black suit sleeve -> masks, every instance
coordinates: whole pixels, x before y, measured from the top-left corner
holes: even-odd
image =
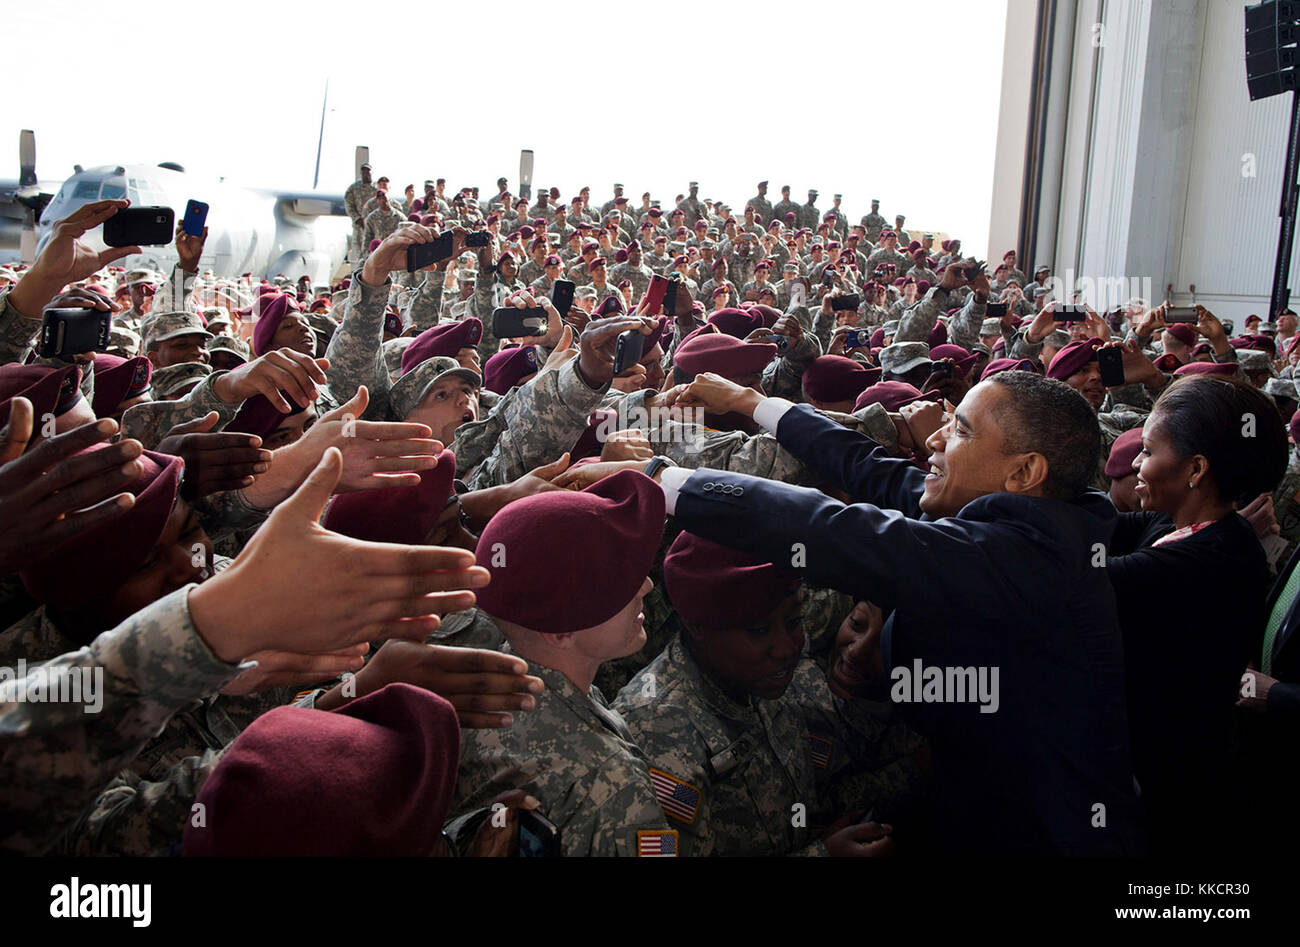
[[[887,611],[912,597],[933,601],[944,578],[961,577],[954,587],[976,590],[985,601],[1005,588],[1003,571],[994,566],[988,542],[982,542],[981,524],[955,519],[926,522],[868,504],[843,505],[817,490],[700,467],[681,486],[674,513],[681,526],[703,537],[781,565],[788,564],[803,572],[809,582],[874,601]],[[966,604],[953,600],[950,607],[959,610]],[[1028,554],[1027,550],[1005,550],[1013,555]]]
[[[924,488],[924,473],[909,462],[889,456],[879,444],[865,435],[847,428],[817,413],[808,405],[797,405],[781,418],[776,434],[778,442],[792,454],[845,491],[857,503],[868,503],[915,518],[920,517],[919,500]]]

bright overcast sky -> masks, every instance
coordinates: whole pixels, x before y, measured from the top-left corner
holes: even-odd
[[[398,188],[433,176],[493,193],[496,178],[504,174],[517,194],[520,148],[536,152],[534,185],[558,186],[566,200],[586,183],[601,203],[619,180],[635,203],[646,189],[666,203],[697,179],[703,196],[726,201],[739,211],[761,177],[770,180],[769,200],[788,182],[798,203],[815,186],[824,211],[837,191],[854,223],[879,196],[883,214],[906,213],[909,228],[931,228],[962,236],[973,251],[987,239],[1006,12],[1005,0],[808,4],[756,0],[744,6],[670,0],[645,5],[571,0],[552,6],[508,0],[493,4],[322,2],[309,5],[237,0],[189,5],[143,0],[116,9],[83,0],[45,0],[8,8],[7,71],[19,81],[0,121],[1,178],[16,177],[19,129],[35,129],[40,179],[60,181],[81,165],[178,161],[193,173],[217,175],[251,186],[305,190],[311,188],[325,81],[330,82],[319,190],[340,194],[352,179],[354,145],[368,144],[374,167]],[[812,76],[792,66],[813,63]]]

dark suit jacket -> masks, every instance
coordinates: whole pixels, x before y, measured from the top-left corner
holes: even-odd
[[[780,562],[802,561],[808,581],[873,600],[892,613],[884,629],[885,664],[893,669],[989,667],[999,668],[999,706],[995,713],[981,713],[977,703],[905,703],[913,724],[930,738],[934,753],[940,844],[952,853],[1129,854],[1140,849],[1125,711],[1122,646],[1113,595],[1104,569],[1093,566],[1097,543],[1105,544],[1114,520],[1114,507],[1098,492],[1077,503],[993,494],[969,503],[957,516],[929,522],[918,517],[924,474],[913,465],[887,457],[874,442],[800,406],[786,413],[776,434],[781,444],[859,501],[847,507],[814,490],[710,469],[697,470],[683,486],[675,509],[682,526],[702,536]]]

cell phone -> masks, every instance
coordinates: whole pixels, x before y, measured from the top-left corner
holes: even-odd
[[[203,230],[209,210],[209,204],[191,199],[187,203],[185,214],[182,221],[182,229],[186,234],[197,237],[202,236]]]
[[[441,233],[432,241],[428,243],[409,245],[407,251],[407,270],[412,273],[418,270],[451,257],[453,253],[453,233],[449,230]]]
[[[571,309],[576,287],[574,282],[562,279],[555,279],[552,290],[551,301],[561,318],[565,317]]]
[[[517,857],[560,857],[560,830],[554,823],[536,811],[520,810],[517,817],[519,833],[517,849]]]
[[[862,330],[854,329],[845,334],[845,349],[860,347],[869,347],[870,339],[870,334]]]
[[[668,280],[664,277],[659,275],[654,275],[647,291],[645,311],[652,315],[657,314],[667,289]]]
[[[616,378],[641,360],[645,336],[637,329],[632,329],[618,335],[613,366],[613,374]]]
[[[778,356],[784,356],[788,353],[789,345],[789,337],[785,335],[771,332],[768,336],[770,342],[776,345]]]
[[[859,294],[848,294],[832,299],[832,311],[855,311],[861,306],[861,300]]]
[[[1097,354],[1100,377],[1103,386],[1108,388],[1121,386],[1125,384],[1125,375],[1123,363],[1123,350],[1118,347],[1104,347],[1097,350]]]
[[[835,276],[835,271],[828,267],[823,269],[822,274],[822,284],[826,286],[831,286],[834,284]]]
[[[674,278],[667,281],[662,301],[662,313],[669,316],[675,316],[676,312],[677,296],[680,283],[679,279]]]
[[[1068,322],[1080,322],[1085,321],[1088,315],[1087,308],[1082,305],[1074,305],[1061,305],[1056,307],[1053,312],[1053,321],[1057,323]]]
[[[492,315],[492,333],[498,339],[545,336],[548,326],[547,314],[541,308],[521,309],[513,307],[496,308]]]
[[[75,355],[95,351],[104,351],[108,348],[113,313],[94,309],[78,308],[47,308],[43,313],[38,353],[41,358],[53,358]]]
[[[160,206],[146,206],[122,209],[104,222],[101,237],[107,246],[117,247],[130,246],[165,245],[172,241],[175,227],[174,212],[171,208]]]
[[[478,248],[490,246],[491,241],[491,234],[486,231],[475,231],[467,234],[464,245],[468,248]]]
[[[991,318],[1002,318],[1007,314],[1008,304],[1004,303],[988,303],[986,307],[986,317]]]
[[[1198,316],[1195,307],[1169,307],[1166,311],[1164,317],[1165,324],[1174,323],[1187,323],[1194,324],[1198,322]]]

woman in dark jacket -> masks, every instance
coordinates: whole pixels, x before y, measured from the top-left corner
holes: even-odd
[[[1264,552],[1251,526],[1236,510],[1279,483],[1287,464],[1287,436],[1273,402],[1246,382],[1212,375],[1191,375],[1177,381],[1161,396],[1142,431],[1142,448],[1134,461],[1142,512],[1121,514],[1107,565],[1115,592],[1124,639],[1132,753],[1147,820],[1148,846],[1151,855],[1201,853],[1227,845],[1231,835],[1229,756],[1238,683],[1249,659],[1258,652],[1269,579]]]

